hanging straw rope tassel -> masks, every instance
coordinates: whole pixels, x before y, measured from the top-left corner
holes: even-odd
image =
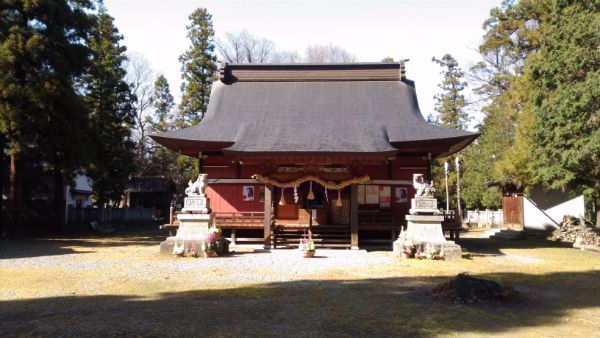
[[[338,189],[338,197],[336,203],[336,207],[340,207],[342,206],[341,195],[341,191],[342,190]]]
[[[286,203],[285,197],[284,194],[285,190],[284,189],[286,188],[282,188],[281,191],[281,195],[279,203],[279,205],[285,205]]]
[[[312,180],[310,181],[309,192],[307,196],[307,199],[310,200],[314,200],[315,198],[314,194],[312,190]]]

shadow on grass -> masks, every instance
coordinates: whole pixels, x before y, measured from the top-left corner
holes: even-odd
[[[57,237],[44,237],[22,240],[10,240],[0,241],[0,259],[37,257],[70,254],[80,254],[88,252],[92,252],[92,248],[110,247],[139,246],[156,246],[167,237],[166,231],[152,230],[139,230],[137,231],[123,231],[116,233],[107,235],[103,235],[91,232],[81,233]],[[90,250],[75,250],[70,247],[77,247],[90,248]]]
[[[456,242],[467,252],[473,256],[499,256],[505,254],[500,250],[505,249],[526,249],[549,248],[572,248],[572,243],[557,242],[543,238],[532,238],[509,241],[486,238],[462,238]]]
[[[51,256],[73,254],[83,254],[91,251],[75,250],[64,246],[63,244],[57,243],[51,243],[35,241],[4,241],[0,243],[0,259],[9,259],[26,258],[46,256]]]
[[[358,280],[319,280],[284,282],[228,289],[202,290],[160,294],[154,298],[109,295],[60,297],[0,302],[0,331],[4,336],[13,334],[24,335],[93,336],[121,335],[182,336],[422,336],[469,333],[473,334],[507,334],[516,329],[531,329],[519,333],[534,335],[559,335],[574,334],[583,328],[592,331],[600,329],[596,320],[600,299],[597,283],[600,278],[600,270],[574,273],[554,273],[542,275],[511,273],[477,276],[511,283],[530,299],[524,303],[505,305],[470,305],[434,302],[425,295],[425,291],[448,278],[438,277],[412,277]],[[565,324],[564,318],[574,309],[590,309],[588,323],[572,319],[573,332],[563,326],[559,331],[549,326],[555,323]]]

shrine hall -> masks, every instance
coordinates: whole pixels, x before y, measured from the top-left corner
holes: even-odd
[[[404,62],[393,63],[309,64],[223,64],[217,81],[213,83],[207,111],[201,122],[196,126],[150,136],[154,141],[179,153],[198,158],[200,173],[207,173],[209,185],[206,190],[215,221],[234,244],[245,240],[262,242],[265,248],[294,246],[309,229],[318,247],[356,248],[376,243],[389,246],[405,224],[404,217],[410,209],[410,200],[415,194],[412,184],[413,174],[422,174],[431,179],[431,160],[457,153],[476,139],[477,133],[440,127],[426,122],[419,109],[414,82],[406,78]]]

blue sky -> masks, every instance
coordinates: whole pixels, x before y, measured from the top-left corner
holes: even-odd
[[[130,52],[140,53],[150,61],[153,70],[166,76],[175,96],[179,97],[180,76],[178,56],[189,47],[186,35],[187,16],[197,7],[205,7],[213,16],[213,23],[217,38],[228,32],[246,30],[259,37],[271,39],[279,49],[303,52],[309,44],[336,44],[356,55],[358,61],[365,62],[379,61],[387,55],[398,59],[410,59],[407,65],[407,77],[415,81],[422,113],[426,116],[433,111],[434,105],[433,97],[438,90],[437,85],[441,79],[439,66],[430,61],[434,55],[440,59],[446,52],[455,56],[463,69],[467,69],[478,60],[477,48],[483,34],[482,23],[488,18],[490,9],[500,5],[501,0],[468,0],[444,1],[440,0],[404,1],[265,1],[117,0],[103,0],[109,12],[115,19],[115,23],[125,38],[124,43]]]

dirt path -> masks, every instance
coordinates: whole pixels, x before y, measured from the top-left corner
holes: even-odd
[[[384,336],[411,335],[600,336],[600,254],[561,247],[547,241],[503,242],[465,238],[461,244],[471,250],[467,258],[457,262],[398,260],[391,253],[337,250],[318,250],[320,258],[304,259],[294,250],[242,252],[214,259],[176,258],[157,254],[159,238],[153,234],[134,234],[122,237],[50,239],[0,243],[0,335],[85,336],[130,335],[155,336]],[[513,285],[530,299],[524,305],[464,305],[432,302],[424,294],[425,290],[463,271]]]

